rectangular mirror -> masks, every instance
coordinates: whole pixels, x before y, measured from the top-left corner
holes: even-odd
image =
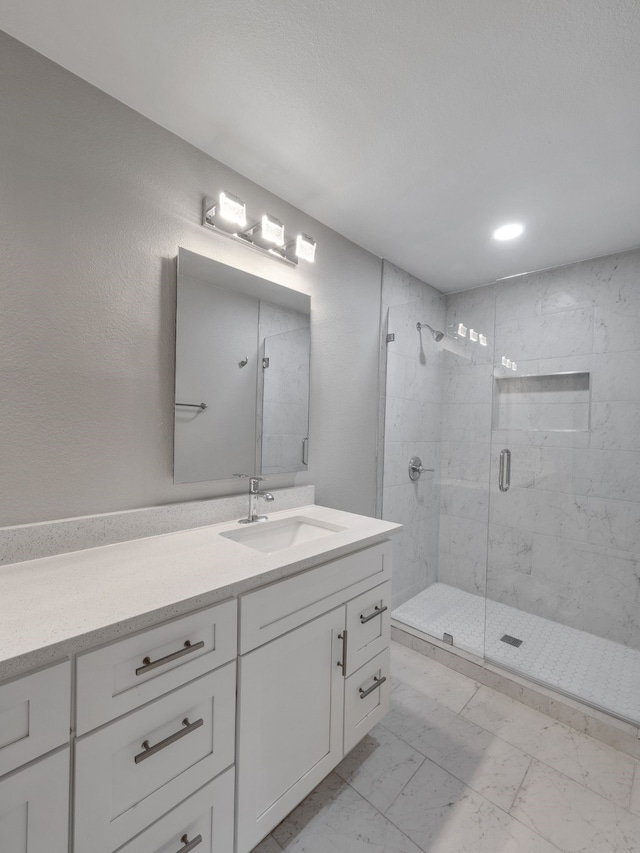
[[[310,332],[310,296],[180,248],[178,256],[176,346],[174,482],[182,483],[231,478],[235,473],[269,475],[307,470]]]

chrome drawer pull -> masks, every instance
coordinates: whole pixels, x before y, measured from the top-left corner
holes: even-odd
[[[374,611],[366,617],[361,614],[360,619],[361,624],[365,624],[383,613],[389,609],[386,605],[379,607],[377,604]]]
[[[153,662],[148,656],[143,659],[143,666],[139,667],[135,670],[135,674],[138,676],[182,657],[197,650],[204,648],[204,640],[193,644],[188,639],[184,644],[183,648]]]
[[[203,840],[200,834],[193,838],[190,842],[186,833],[180,839],[183,845],[177,853],[186,853],[195,849]]]
[[[203,717],[190,724],[189,718],[185,718],[182,722],[184,728],[162,740],[152,747],[147,739],[142,743],[143,751],[135,756],[135,763],[137,764],[148,758],[184,737],[195,730],[201,727],[204,723]]]
[[[363,699],[365,698],[375,690],[379,688],[387,679],[385,675],[380,678],[374,675],[374,683],[367,689],[359,688],[360,698]]]
[[[342,660],[337,662],[337,666],[341,667],[344,675],[346,673],[347,655],[347,651],[348,631],[345,629],[342,633],[338,634],[338,639],[341,639],[343,642],[343,649]]]

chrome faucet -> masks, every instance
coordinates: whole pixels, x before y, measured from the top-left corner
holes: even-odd
[[[257,476],[241,475],[235,475],[233,476],[245,477],[249,476],[249,508],[247,517],[240,519],[238,523],[245,524],[258,522],[267,520],[267,515],[258,515],[258,499],[261,498],[268,502],[274,501],[274,496],[269,492],[259,492],[259,484],[263,478]]]

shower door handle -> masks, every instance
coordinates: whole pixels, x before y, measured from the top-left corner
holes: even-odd
[[[510,449],[503,449],[500,454],[499,469],[499,487],[500,491],[505,492],[509,490],[510,486],[511,453]]]

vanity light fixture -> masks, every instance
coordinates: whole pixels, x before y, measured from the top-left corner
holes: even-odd
[[[316,242],[309,235],[301,234],[294,240],[290,241],[280,248],[270,249],[271,253],[286,260],[293,260],[291,250],[295,243],[295,263],[299,259],[305,260],[306,262],[313,263],[315,259]]]
[[[238,226],[242,228],[246,228],[246,207],[244,202],[238,197],[224,191],[221,191],[218,198],[218,203],[205,211],[205,219],[212,225],[214,225],[214,221],[217,216],[230,223]]]
[[[250,246],[260,252],[296,267],[299,257],[308,262],[314,262],[316,245],[314,238],[304,234],[299,234],[296,239],[285,242],[285,228],[282,222],[274,216],[266,213],[262,215],[259,221],[247,229],[246,205],[242,200],[226,191],[221,191],[216,203],[205,197],[203,205],[203,225],[219,233]]]
[[[500,241],[506,241],[514,239],[520,236],[524,230],[524,226],[519,223],[509,223],[497,228],[493,233],[493,239]]]
[[[260,221],[246,231],[238,235],[240,237],[244,239],[251,239],[259,231],[261,237],[264,241],[279,247],[284,245],[284,227],[281,221],[274,217],[268,214],[263,214]]]
[[[487,346],[487,339],[485,335],[481,334],[479,334],[479,342],[481,346]]]
[[[467,332],[467,328],[463,323],[459,323],[457,331],[457,335],[462,338],[466,337]]]
[[[469,339],[474,342],[478,342],[478,332],[471,328],[469,331]]]

